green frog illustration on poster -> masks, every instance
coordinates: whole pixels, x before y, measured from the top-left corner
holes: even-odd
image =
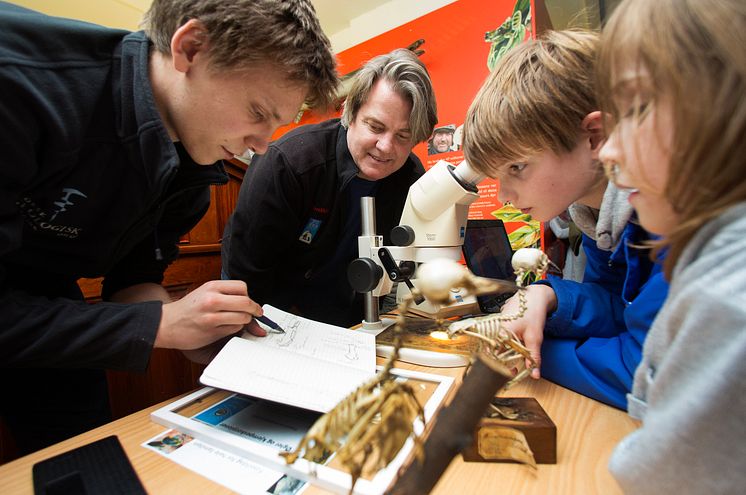
[[[531,29],[531,4],[530,0],[516,0],[513,12],[496,30],[485,32],[485,41],[491,43],[491,46],[487,61],[487,65],[490,71],[492,71],[498,60],[512,48],[523,42],[530,33]]]

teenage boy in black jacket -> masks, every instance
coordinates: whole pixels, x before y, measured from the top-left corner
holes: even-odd
[[[411,151],[415,145],[428,139],[437,120],[435,99],[429,76],[424,66],[411,51],[401,49],[372,59],[358,72],[345,104],[342,118],[297,128],[270,145],[268,153],[254,157],[242,185],[237,205],[224,234],[222,255],[224,276],[245,281],[253,299],[312,319],[342,326],[360,323],[363,316],[362,296],[356,294],[347,280],[346,272],[350,261],[358,256],[357,239],[361,232],[360,201],[361,196],[374,196],[376,200],[377,229],[388,243],[390,230],[398,224],[409,187],[425,172],[419,160]]]
[[[192,228],[210,206],[209,185],[227,182],[221,161],[250,149],[263,153],[275,128],[293,120],[304,100],[325,104],[332,98],[336,82],[333,55],[309,1],[250,0],[155,0],[144,18],[145,32],[132,33],[49,16],[0,2],[0,119],[3,123],[0,144],[0,356],[3,396],[0,411],[24,453],[91,428],[109,418],[103,369],[145,370],[153,347],[197,349],[248,326],[251,332],[263,333],[251,318],[262,313],[240,281],[212,281],[173,303],[161,284],[165,268],[176,258],[178,238]],[[103,303],[91,305],[84,303],[76,279],[103,276]]]

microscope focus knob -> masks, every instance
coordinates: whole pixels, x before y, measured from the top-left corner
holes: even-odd
[[[348,280],[350,284],[357,292],[362,293],[369,292],[376,288],[383,275],[383,269],[370,258],[359,258],[352,261],[348,267],[347,274]]]
[[[405,225],[400,225],[393,228],[391,232],[391,239],[394,245],[404,247],[411,245],[415,240],[415,233],[412,227]]]

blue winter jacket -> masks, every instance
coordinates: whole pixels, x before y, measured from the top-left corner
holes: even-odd
[[[541,370],[542,377],[587,396],[621,409],[627,409],[626,394],[631,391],[634,372],[641,360],[643,343],[654,318],[667,296],[668,284],[663,277],[660,263],[653,263],[649,258],[649,250],[633,247],[648,238],[648,234],[639,226],[630,222],[625,229],[617,246],[613,252],[601,250],[589,236],[583,235],[583,246],[587,259],[583,283],[552,277],[543,283],[552,286],[557,298],[557,310],[548,317],[541,352],[542,359]]]

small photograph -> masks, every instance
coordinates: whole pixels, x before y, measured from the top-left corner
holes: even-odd
[[[432,136],[428,142],[428,155],[433,155],[458,150],[460,147],[460,138],[458,143],[455,138],[456,134],[460,134],[461,127],[458,130],[455,124],[449,124],[436,126]]]
[[[298,494],[300,489],[307,485],[301,480],[286,475],[281,478],[271,487],[266,492],[273,495],[294,495]]]
[[[195,419],[210,425],[215,426],[220,424],[237,413],[253,405],[257,401],[248,397],[234,394],[221,402],[195,416]]]
[[[193,440],[194,439],[190,436],[175,430],[170,430],[161,437],[155,439],[147,443],[148,446],[158,450],[165,454],[169,454],[179,448],[183,445]]]

